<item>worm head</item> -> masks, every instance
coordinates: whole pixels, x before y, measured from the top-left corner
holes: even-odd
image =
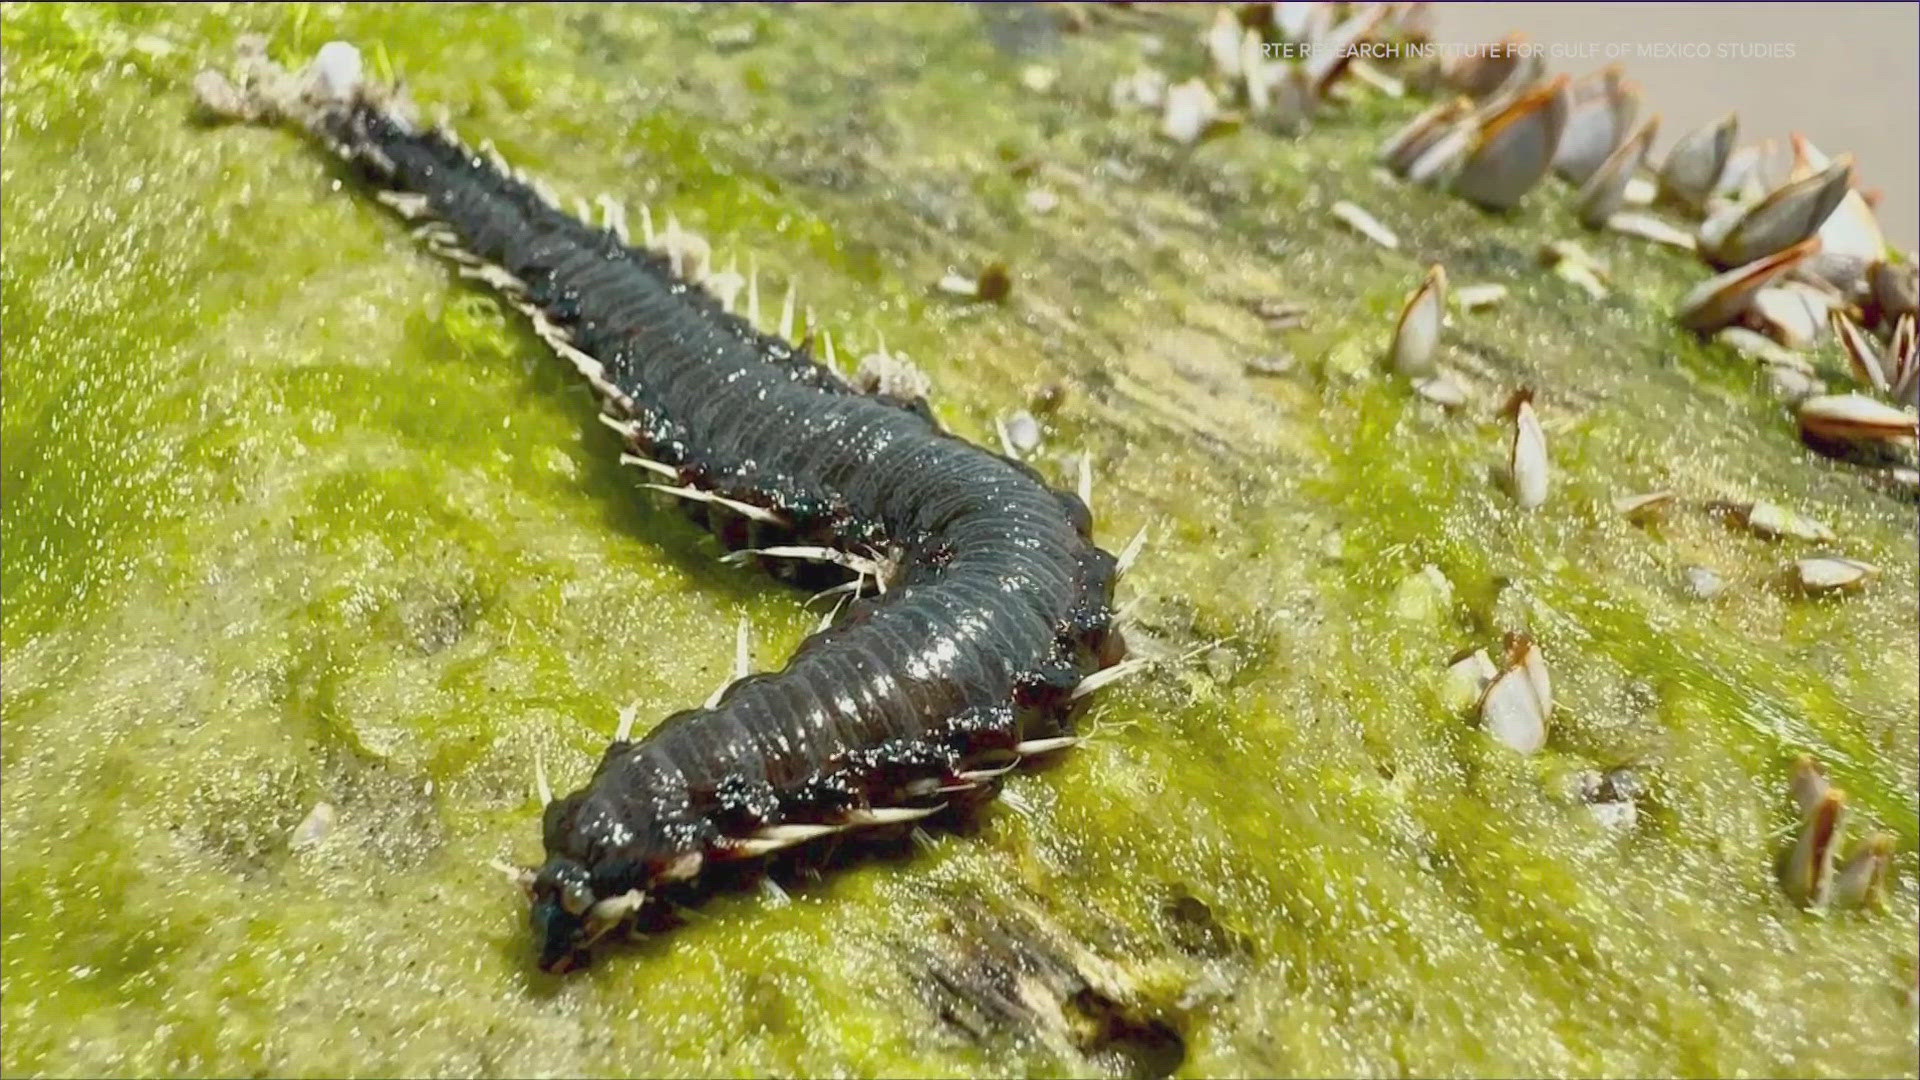
[[[577,861],[563,857],[551,859],[534,874],[528,891],[531,899],[530,919],[539,952],[539,967],[549,973],[562,974],[586,964],[590,948],[607,934],[628,921],[645,904],[646,894],[635,888],[610,896],[596,895],[586,868]]]
[[[530,919],[539,953],[539,966],[545,971],[560,974],[584,963],[588,942],[587,917],[595,903],[586,868],[572,859],[553,858],[535,873],[529,891],[531,899]]]

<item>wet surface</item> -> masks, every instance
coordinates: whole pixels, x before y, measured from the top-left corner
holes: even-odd
[[[1235,1075],[1372,1073],[1911,1074],[1914,1056],[1917,587],[1912,504],[1803,446],[1753,363],[1673,328],[1670,305],[1702,272],[1679,254],[1618,236],[1584,237],[1617,283],[1599,304],[1524,256],[1578,230],[1559,187],[1498,219],[1379,174],[1373,148],[1419,104],[1363,95],[1295,140],[1253,126],[1182,149],[1106,103],[1112,79],[1144,62],[1197,71],[1190,23],[1121,13],[1036,55],[1002,47],[973,8],[702,9],[174,8],[9,8],[5,28],[3,614],[1,1065],[20,1073]],[[339,36],[567,195],[617,191],[758,262],[776,296],[790,275],[845,359],[888,345],[929,372],[942,421],[991,445],[995,418],[1048,403],[1034,466],[1065,487],[1091,454],[1098,538],[1115,550],[1144,525],[1152,542],[1122,588],[1142,654],[1191,657],[1099,694],[1083,746],[1026,775],[970,827],[903,841],[897,854],[728,891],[564,980],[534,970],[522,898],[485,862],[537,856],[536,752],[564,787],[584,778],[629,703],[646,725],[719,685],[744,611],[762,666],[788,655],[819,618],[801,594],[737,567],[679,514],[641,499],[583,389],[497,301],[459,282],[291,135],[194,124],[185,84],[244,30],[265,31],[290,61]],[[1770,868],[1796,823],[1783,784],[1804,751],[1850,791],[1856,824],[1896,837],[1890,910],[1811,917],[1781,897]],[[1551,663],[1558,706],[1542,753],[1520,758],[1443,703],[1448,658],[1527,631]],[[1441,258],[1456,281],[1506,284],[1503,304],[1451,318],[1438,360],[1469,384],[1460,412],[1427,404],[1372,365],[1407,292]],[[1773,584],[1807,544],[1725,528],[1710,504],[1765,498],[1814,517],[1883,573],[1858,594],[1808,599]],[[1533,386],[1555,474],[1549,502],[1524,514],[1492,479],[1509,430],[1498,408],[1518,385]],[[1000,304],[958,302],[933,283],[999,261],[1012,280]],[[1398,252],[1370,246],[1327,214],[1337,199],[1361,203],[1402,236]],[[1606,826],[1579,794],[1585,773],[1633,790],[1631,824]],[[1614,495],[1663,488],[1682,496],[1659,520],[1635,526],[1611,512]],[[1720,580],[1711,602],[1678,587],[1696,566]],[[1261,303],[1298,310],[1299,329],[1271,328]],[[1045,93],[1023,76],[1036,61],[1056,70]],[[1417,577],[1431,601],[1396,603]]]

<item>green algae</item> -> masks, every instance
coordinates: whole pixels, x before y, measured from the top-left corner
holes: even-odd
[[[1913,1074],[1916,892],[1916,574],[1912,507],[1800,447],[1757,370],[1672,328],[1668,306],[1701,271],[1677,254],[1619,237],[1580,237],[1610,264],[1616,291],[1597,303],[1536,265],[1541,241],[1578,235],[1560,193],[1499,219],[1377,175],[1371,148],[1416,105],[1369,98],[1292,140],[1254,129],[1180,149],[1105,105],[1107,82],[1140,59],[1132,33],[1000,35],[1003,15],[950,7],[816,13],[689,8],[29,5],[5,8],[0,337],[6,342],[0,640],[5,652],[0,1064],[10,1073],[633,1074]],[[581,387],[497,301],[457,284],[320,156],[283,132],[197,124],[184,82],[250,30],[295,60],[335,36],[357,41],[459,126],[565,190],[646,200],[802,290],[845,354],[886,342],[931,372],[942,419],[976,440],[1042,388],[1062,389],[1037,467],[1065,481],[1082,449],[1094,458],[1100,535],[1114,549],[1143,524],[1153,541],[1128,584],[1142,650],[1203,650],[1097,702],[1090,741],[1053,767],[1019,776],[976,825],[765,894],[723,893],[677,928],[561,981],[533,971],[520,901],[484,863],[536,855],[535,752],[568,784],[584,777],[624,705],[655,718],[703,697],[729,670],[735,617],[750,615],[759,666],[783,659],[819,617],[795,593],[717,562],[711,539],[636,494]],[[1890,911],[1814,917],[1781,898],[1768,869],[1792,828],[1783,779],[1797,752],[1826,761],[1863,819],[1899,838]],[[1441,361],[1470,375],[1483,401],[1449,416],[1386,379],[1321,362],[1329,353],[1379,348],[1404,293],[1431,262],[1512,293],[1488,314],[1455,314]],[[1518,629],[1542,642],[1561,703],[1546,753],[1520,760],[1442,705],[1447,656]],[[1636,527],[1609,511],[1611,495],[1665,487],[1698,501],[1766,497],[1818,517],[1884,573],[1859,595],[1810,601],[1777,584],[1804,545],[1756,538],[1691,509]],[[1491,479],[1505,439],[1498,398],[1534,386],[1557,472],[1547,507],[1523,514]],[[1650,783],[1634,827],[1610,832],[1561,795],[1569,774],[1623,764]],[[1006,305],[957,305],[927,286],[993,259],[1015,272]],[[1340,198],[1370,207],[1403,237],[1396,253],[1366,245],[1325,213]],[[1278,335],[1248,305],[1266,297],[1306,304],[1308,327]],[[1732,586],[1710,603],[1679,588],[1685,565],[1713,565]],[[1429,565],[1452,586],[1413,605],[1394,600]],[[1060,72],[1049,93],[1023,89],[1019,69],[1038,59]],[[318,840],[290,839],[320,801],[337,816]],[[1286,351],[1292,371],[1253,377],[1242,363]],[[1023,209],[1031,186],[1060,196],[1049,215]]]

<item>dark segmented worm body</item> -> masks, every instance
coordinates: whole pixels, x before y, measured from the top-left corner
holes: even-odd
[[[542,967],[564,971],[662,885],[690,880],[716,860],[752,857],[844,829],[906,821],[995,787],[992,778],[1026,753],[1061,743],[1075,686],[1124,651],[1109,622],[1115,559],[1091,543],[1089,510],[1077,496],[1051,489],[1032,469],[943,432],[921,401],[859,392],[806,352],[729,313],[719,298],[679,273],[682,260],[628,244],[619,226],[597,227],[556,209],[541,192],[445,133],[419,128],[358,79],[357,53],[345,76],[323,51],[295,104],[286,99],[255,111],[292,115],[363,171],[389,205],[418,221],[434,249],[505,292],[595,385],[629,448],[693,497],[685,504],[730,547],[803,544],[854,552],[886,551],[891,571],[882,596],[852,601],[832,625],[806,640],[782,671],[739,678],[709,707],[677,712],[638,741],[614,741],[586,787],[546,805],[546,864],[527,879]]]

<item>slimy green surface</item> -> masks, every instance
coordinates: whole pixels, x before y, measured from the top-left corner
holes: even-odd
[[[1192,20],[1103,23],[1077,35],[968,7],[834,8],[8,5],[0,15],[5,98],[0,193],[3,377],[0,1068],[10,1074],[637,1075],[1914,1074],[1918,659],[1913,505],[1803,447],[1753,364],[1672,326],[1673,301],[1704,272],[1681,252],[1578,230],[1557,182],[1502,219],[1377,173],[1373,148],[1420,104],[1363,96],[1292,139],[1252,127],[1184,149],[1106,99],[1155,32],[1176,75],[1199,68]],[[187,81],[249,31],[296,64],[336,37],[566,195],[612,192],[757,263],[774,298],[791,278],[844,357],[885,345],[928,371],[943,422],[991,445],[995,420],[1056,389],[1035,467],[1066,486],[1091,453],[1099,537],[1115,551],[1144,525],[1151,543],[1123,587],[1138,651],[1169,660],[1100,694],[1083,721],[1091,739],[1050,767],[1020,774],[972,826],[903,842],[847,867],[729,892],[569,978],[536,972],[521,899],[486,862],[537,858],[536,752],[563,788],[581,783],[627,704],[647,723],[704,698],[730,671],[736,619],[751,617],[756,668],[778,666],[820,617],[803,595],[719,560],[715,541],[638,489],[584,387],[502,303],[453,277],[325,157],[284,131],[197,122]],[[1885,911],[1806,914],[1780,894],[1770,866],[1795,829],[1784,781],[1796,753],[1821,759],[1852,796],[1854,827],[1896,837],[1895,881]],[[1520,758],[1444,703],[1444,663],[1509,631],[1532,633],[1551,664],[1559,704],[1544,753]],[[1506,284],[1504,305],[1452,318],[1441,357],[1474,393],[1457,413],[1419,399],[1375,362],[1404,296],[1435,261],[1456,281]],[[1882,573],[1857,594],[1809,599],[1780,584],[1806,543],[1757,539],[1702,507],[1763,497],[1812,515]],[[1519,385],[1535,389],[1555,472],[1549,503],[1524,513],[1493,479],[1508,433],[1497,407]],[[1648,783],[1632,826],[1607,828],[1567,793],[1577,772],[1625,766]],[[1538,266],[1536,249],[1572,237],[1609,263],[1614,292],[1599,302]],[[1004,304],[962,304],[930,284],[998,260],[1015,278]],[[1337,199],[1365,205],[1402,236],[1397,252],[1369,245],[1328,216]],[[1609,499],[1666,487],[1681,503],[1648,526],[1622,521]],[[1251,308],[1265,298],[1305,304],[1304,329],[1270,330]],[[1729,588],[1705,602],[1680,586],[1687,565],[1714,567]],[[1059,75],[1043,93],[1020,77],[1035,62]],[[1247,361],[1286,355],[1284,374],[1248,374]],[[293,837],[323,801],[332,826]]]

